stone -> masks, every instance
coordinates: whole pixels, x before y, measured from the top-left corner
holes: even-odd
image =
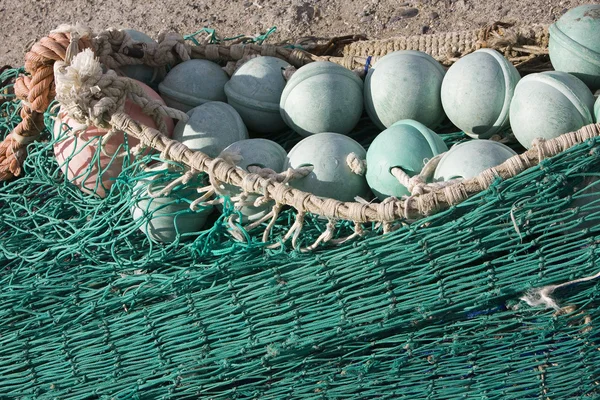
[[[211,61],[196,59],[192,59],[179,64],[169,71],[166,77],[159,85],[159,91],[165,102],[168,106],[186,112],[204,103],[213,101],[226,102],[227,98],[224,89],[225,85],[229,79],[225,71],[217,64]]]
[[[461,58],[448,69],[441,86],[441,100],[445,113],[453,124],[471,137],[485,139],[508,128],[510,104],[517,84],[520,79],[519,73],[515,67],[496,50],[488,49],[480,49]]]
[[[594,109],[595,121],[596,123],[600,123],[600,97],[598,97],[594,105]]]
[[[190,150],[200,151],[213,158],[217,157],[225,148],[233,143],[244,139],[248,139],[248,132],[240,116],[234,108],[227,103],[219,102],[208,102],[194,108],[187,113],[190,117],[187,122],[179,121],[174,129],[173,138],[187,146]]]
[[[573,8],[560,17],[558,21],[549,27],[550,38],[548,48],[551,62],[555,70],[570,73],[580,79],[592,90],[600,89],[600,4],[587,4]]]
[[[417,8],[411,7],[410,8],[406,8],[402,10],[399,11],[398,16],[402,18],[403,19],[407,18],[411,18],[415,17],[419,14],[419,10]]]
[[[425,161],[449,150],[441,137],[421,123],[413,120],[403,120],[395,123],[376,137],[369,147],[367,154],[367,170],[366,179],[373,193],[381,200],[393,196],[398,198],[410,194],[409,190],[401,184],[391,172],[392,168],[399,167],[410,176],[418,175],[425,165]]]
[[[363,81],[351,71],[331,62],[321,61],[310,63],[298,69],[289,80],[282,94],[280,102],[280,111],[283,119],[289,127],[302,136],[310,136],[318,133],[331,132],[342,134],[347,134],[357,125],[363,110]]]
[[[459,178],[469,179],[477,176],[482,172],[490,168],[498,166],[517,153],[509,147],[501,143],[489,140],[473,140],[467,142],[456,144],[446,153],[442,157],[434,173],[434,180],[439,181],[446,181]]]
[[[364,94],[364,102],[367,113],[373,122],[382,130],[401,120],[410,119],[420,122],[432,129],[438,126],[445,117],[440,96],[440,91],[445,72],[441,64],[426,53],[406,50],[391,53],[378,60],[369,70],[365,79]]]
[[[277,57],[254,57],[242,65],[233,75],[224,87],[228,102],[240,115],[246,126],[252,131],[260,133],[276,133],[288,129],[279,111],[279,105],[282,93],[287,84],[281,71],[291,65]]]
[[[349,154],[354,153],[360,159],[365,160],[366,152],[358,142],[342,134],[328,132],[309,136],[298,143],[288,154],[286,168],[292,168],[297,169],[301,167],[314,166],[313,171],[306,177],[290,181],[289,185],[300,190],[319,196],[344,201],[353,202],[357,196],[366,198],[370,192],[365,177],[353,172],[347,162]]]
[[[514,134],[521,145],[528,149],[536,138],[552,139],[564,134],[578,129],[593,122],[594,96],[587,86],[580,80],[574,76],[564,72],[554,71],[549,71],[528,75],[520,80],[515,89],[514,95],[510,108],[510,124]]]

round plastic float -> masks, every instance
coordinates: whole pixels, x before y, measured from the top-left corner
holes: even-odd
[[[444,118],[444,113],[440,97],[440,90],[445,71],[441,64],[428,54],[422,52],[405,50],[391,53],[383,57],[369,70],[365,79],[364,99],[366,111],[373,122],[381,129],[385,129],[400,120],[411,119],[422,123],[428,127],[434,128],[441,123]]]
[[[549,52],[551,62],[555,70],[571,73],[580,79],[592,90],[600,89],[600,4],[587,4],[570,9],[555,23],[550,26]]]
[[[240,67],[226,84],[224,88],[228,103],[236,109],[249,130],[261,133],[274,133],[284,131],[287,127],[280,113],[279,104],[286,82],[282,73],[283,69],[291,65],[280,58],[266,56],[253,58]]]
[[[190,203],[199,196],[195,187],[187,187],[177,191],[168,196],[152,198],[146,192],[147,185],[156,180],[161,175],[156,175],[149,179],[140,181],[134,186],[133,193],[137,196],[135,204],[130,210],[134,221],[143,220],[140,230],[145,233],[153,240],[157,242],[172,242],[180,235],[201,231],[214,207],[210,206],[194,211],[190,210]],[[152,192],[156,193],[166,186],[166,182],[152,185]]]
[[[336,199],[340,201],[355,201],[355,196],[367,197],[369,190],[365,177],[353,172],[347,162],[348,157],[352,152],[360,159],[364,160],[366,156],[364,148],[356,141],[344,135],[336,133],[322,133],[305,138],[301,141],[289,152],[286,167],[295,169],[307,166],[314,166],[313,172],[303,178],[292,180],[290,186],[318,196]]]
[[[510,123],[515,136],[522,146],[528,149],[536,138],[553,139],[565,133],[577,130],[584,126],[593,122],[593,109],[595,100],[589,88],[580,80],[574,76],[564,72],[549,71],[529,75],[521,79],[515,89],[513,100],[510,107]]]
[[[88,127],[84,132],[78,133],[76,137],[60,130],[75,129],[80,125],[60,111],[54,126],[54,138],[65,135],[65,139],[54,144],[54,151],[56,159],[62,171],[72,183],[80,187],[83,192],[96,195],[102,198],[106,196],[116,178],[122,171],[122,158],[115,158],[114,155],[124,150],[125,134],[120,132],[111,136],[107,141],[103,141],[105,152],[103,153],[98,145],[108,131],[94,127]],[[141,107],[127,99],[123,110],[135,120],[149,127],[156,128],[153,118],[143,113]],[[138,82],[147,94],[154,99],[164,103],[158,94],[145,84]],[[171,137],[174,125],[172,119],[168,117],[163,117],[168,129],[168,136]],[[127,135],[127,143],[129,148],[139,145],[139,140],[133,136]]]
[[[280,145],[273,141],[265,139],[246,139],[234,143],[229,146],[219,156],[223,156],[227,153],[238,155],[242,158],[235,164],[239,168],[248,171],[248,167],[253,166],[270,169],[278,173],[282,172],[286,163],[287,153]],[[252,222],[261,218],[272,209],[274,203],[271,201],[259,206],[252,205],[257,200],[260,195],[251,193],[247,197],[246,201],[248,205],[242,206],[239,210],[242,215],[242,223]],[[241,193],[241,189],[232,185],[222,183],[222,189],[223,193],[231,197],[235,197]],[[223,206],[218,206],[221,210]]]
[[[217,157],[226,147],[233,143],[244,139],[248,139],[248,132],[241,118],[234,108],[227,103],[219,102],[208,102],[194,108],[187,113],[190,117],[187,122],[179,121],[175,127],[173,135],[174,139],[182,143],[192,150],[202,152],[213,158]]]
[[[159,91],[168,106],[186,112],[202,104],[213,101],[227,102],[227,98],[225,94],[224,87],[230,78],[218,64],[205,60],[194,59],[186,61],[175,66],[167,75],[159,85]]]
[[[515,87],[520,79],[520,75],[515,67],[497,51],[490,49],[481,49],[462,58],[450,67],[445,76],[441,88],[441,100],[446,114],[452,123],[471,137],[485,139],[509,127],[509,110]]]
[[[482,172],[490,168],[498,166],[517,153],[509,147],[501,143],[488,140],[474,140],[468,142],[456,144],[445,154],[442,157],[434,173],[434,179],[437,181],[447,181],[453,179],[460,178],[469,179],[477,176]]]
[[[295,72],[287,83],[280,100],[280,111],[283,119],[288,126],[301,135],[306,137],[317,133],[332,132],[347,134],[355,127],[361,116],[363,108],[363,82],[356,74],[345,68],[331,62],[312,62],[302,67]]]
[[[381,201],[391,196],[400,197],[411,193],[406,189],[391,172],[392,168],[399,167],[411,177],[420,173],[425,164],[425,160],[449,150],[441,137],[421,123],[413,120],[403,120],[395,123],[376,137],[371,144],[367,153],[367,171],[366,175],[367,181],[373,192]]]
[[[142,82],[150,86],[155,90],[157,89],[158,85],[164,77],[164,74],[160,68],[156,68],[145,65],[127,65],[121,67],[121,71],[127,76],[131,78]],[[131,29],[124,29],[134,41],[142,43],[155,43],[157,42],[144,33]]]

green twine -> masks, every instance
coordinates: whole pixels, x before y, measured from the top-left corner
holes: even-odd
[[[276,27],[274,25],[264,33],[262,33],[257,36],[253,38],[248,38],[244,35],[238,35],[233,37],[223,38],[218,37],[215,30],[211,28],[205,27],[191,34],[184,36],[184,39],[192,41],[196,45],[201,45],[195,37],[203,33],[210,35],[209,36],[209,44],[219,44],[224,42],[236,40],[241,38],[245,38],[242,43],[255,43],[261,45],[272,34],[276,31]]]

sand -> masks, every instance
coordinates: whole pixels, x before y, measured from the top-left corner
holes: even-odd
[[[14,67],[23,65],[25,53],[33,43],[61,24],[80,22],[87,24],[96,32],[112,27],[137,29],[155,38],[161,29],[173,30],[183,34],[192,33],[203,27],[215,28],[221,38],[243,34],[254,37],[274,26],[278,28],[268,41],[272,42],[312,35],[322,37],[331,37],[350,34],[365,34],[369,39],[386,38],[401,35],[427,34],[477,28],[496,21],[510,22],[522,25],[537,23],[551,24],[570,8],[590,2],[578,0],[567,1],[549,0],[490,0],[427,0],[415,1],[367,0],[363,1],[343,0],[320,1],[312,0],[218,0],[210,1],[126,0],[0,0],[0,66],[7,64]]]

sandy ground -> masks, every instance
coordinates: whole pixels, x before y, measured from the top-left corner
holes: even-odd
[[[166,28],[185,34],[192,33],[203,27],[215,28],[222,38],[242,34],[255,36],[276,25],[278,31],[268,40],[273,42],[310,35],[329,37],[350,34],[364,34],[371,39],[404,35],[423,34],[477,28],[495,21],[515,22],[519,24],[552,23],[568,9],[591,1],[573,0],[568,1],[550,0],[411,0],[405,2],[388,0],[333,0],[329,1],[305,0],[105,0],[0,0],[0,65],[22,66],[26,52],[34,41],[42,37],[62,23],[84,22],[96,32],[111,27],[136,29],[155,37],[161,29]]]

